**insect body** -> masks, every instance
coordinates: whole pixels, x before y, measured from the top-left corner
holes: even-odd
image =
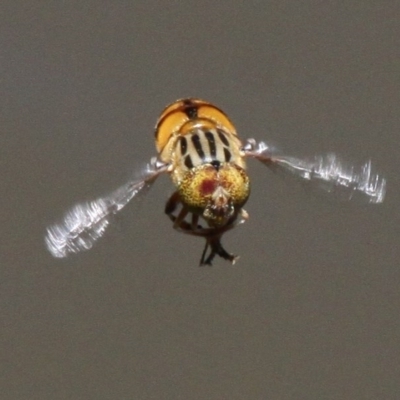
[[[205,237],[207,243],[200,264],[210,264],[215,254],[234,262],[236,257],[226,252],[220,244],[220,238],[224,232],[234,227],[238,220],[238,216],[245,219],[246,213],[242,209],[250,194],[249,179],[246,173],[242,145],[232,124],[224,113],[214,106],[204,101],[195,99],[185,99],[170,105],[162,114],[156,126],[156,144],[161,162],[171,165],[171,177],[177,189],[167,203],[166,212],[174,223],[175,228],[185,233]],[[211,248],[210,256],[205,258],[208,244]],[[174,213],[179,205],[183,206],[177,216]],[[187,221],[188,213],[191,218]]]
[[[246,169],[245,157],[257,158],[271,169],[288,173],[314,186],[339,194],[346,199],[359,198],[371,203],[380,203],[384,200],[386,181],[381,177],[371,173],[371,162],[366,163],[358,172],[352,168],[346,169],[333,154],[308,160],[279,155],[263,142],[258,143],[253,139],[241,142],[232,123],[224,112],[215,106],[203,100],[190,98],[176,101],[170,105],[162,112],[155,129],[155,139],[158,156],[152,159],[145,170],[137,180],[132,180],[109,195],[90,202],[76,205],[65,217],[63,222],[49,227],[47,231],[46,240],[47,247],[55,257],[61,257],[92,247],[93,243],[102,235],[109,222],[110,216],[120,210],[133,198],[150,186],[160,174],[166,173],[170,175],[176,190],[167,201],[165,212],[173,222],[174,228],[183,233],[204,237],[207,242],[201,258],[200,265],[210,265],[216,254],[234,263],[238,257],[229,253],[222,247],[221,238],[223,234],[248,218],[248,213],[242,209],[250,194],[250,184]],[[207,257],[208,247],[211,251]]]

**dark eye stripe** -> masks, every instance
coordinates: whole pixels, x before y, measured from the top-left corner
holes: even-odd
[[[184,163],[185,165],[188,169],[192,169],[193,167],[193,163],[191,158],[190,155],[186,155]]]
[[[199,136],[196,134],[194,134],[191,138],[193,144],[200,158],[203,159],[205,158],[205,156],[200,140]]]
[[[225,161],[228,162],[229,162],[231,158],[231,154],[230,150],[225,147],[224,148]]]
[[[216,147],[215,138],[212,132],[206,132],[205,135],[209,145],[210,153],[211,157],[214,158],[216,157]]]
[[[218,135],[220,139],[224,144],[225,146],[229,147],[229,142],[224,133],[220,130],[218,130]]]
[[[187,141],[185,137],[180,137],[180,145],[181,155],[184,156],[186,154],[187,150]]]

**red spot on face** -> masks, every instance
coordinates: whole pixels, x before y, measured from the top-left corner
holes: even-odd
[[[202,195],[209,195],[213,193],[215,191],[216,187],[217,184],[215,180],[208,179],[204,179],[201,183],[199,189]]]

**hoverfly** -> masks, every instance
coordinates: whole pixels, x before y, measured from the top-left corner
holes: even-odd
[[[155,142],[158,155],[152,158],[138,179],[133,179],[107,196],[74,206],[65,216],[62,222],[48,227],[45,239],[49,251],[56,257],[62,257],[91,248],[96,240],[103,235],[112,215],[118,212],[134,198],[148,189],[161,174],[169,174],[176,189],[166,203],[165,212],[171,220],[175,229],[184,233],[205,238],[206,243],[199,265],[211,265],[216,254],[234,264],[238,257],[227,252],[220,243],[222,235],[248,219],[248,214],[243,208],[250,194],[250,182],[246,169],[246,158],[255,158],[274,171],[282,171],[329,192],[338,193],[348,199],[359,197],[369,203],[381,203],[385,197],[386,180],[379,175],[372,173],[370,161],[356,171],[354,167],[346,168],[333,153],[308,160],[303,160],[279,154],[265,143],[249,139],[242,143],[234,126],[226,114],[213,104],[193,97],[176,101],[165,108],[158,120],[155,129]]]

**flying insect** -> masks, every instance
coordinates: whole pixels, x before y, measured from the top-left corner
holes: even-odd
[[[280,154],[263,141],[258,142],[252,139],[241,141],[232,122],[220,108],[206,101],[194,97],[175,101],[164,109],[155,125],[155,141],[157,152],[137,179],[133,179],[110,194],[92,201],[78,204],[68,211],[61,222],[48,227],[45,240],[48,249],[54,257],[63,257],[89,249],[104,233],[110,222],[111,217],[149,188],[161,174],[169,174],[176,191],[166,201],[165,212],[172,222],[173,228],[180,232],[204,238],[206,243],[199,265],[211,265],[216,255],[234,264],[239,256],[227,252],[221,244],[222,235],[247,220],[249,215],[243,208],[250,195],[250,183],[246,163],[248,158],[256,159],[274,171],[291,175],[306,183],[347,200],[357,199],[369,203],[380,203],[384,200],[386,189],[386,180],[380,175],[373,173],[370,160],[359,168],[347,167],[332,153],[306,160]]]

